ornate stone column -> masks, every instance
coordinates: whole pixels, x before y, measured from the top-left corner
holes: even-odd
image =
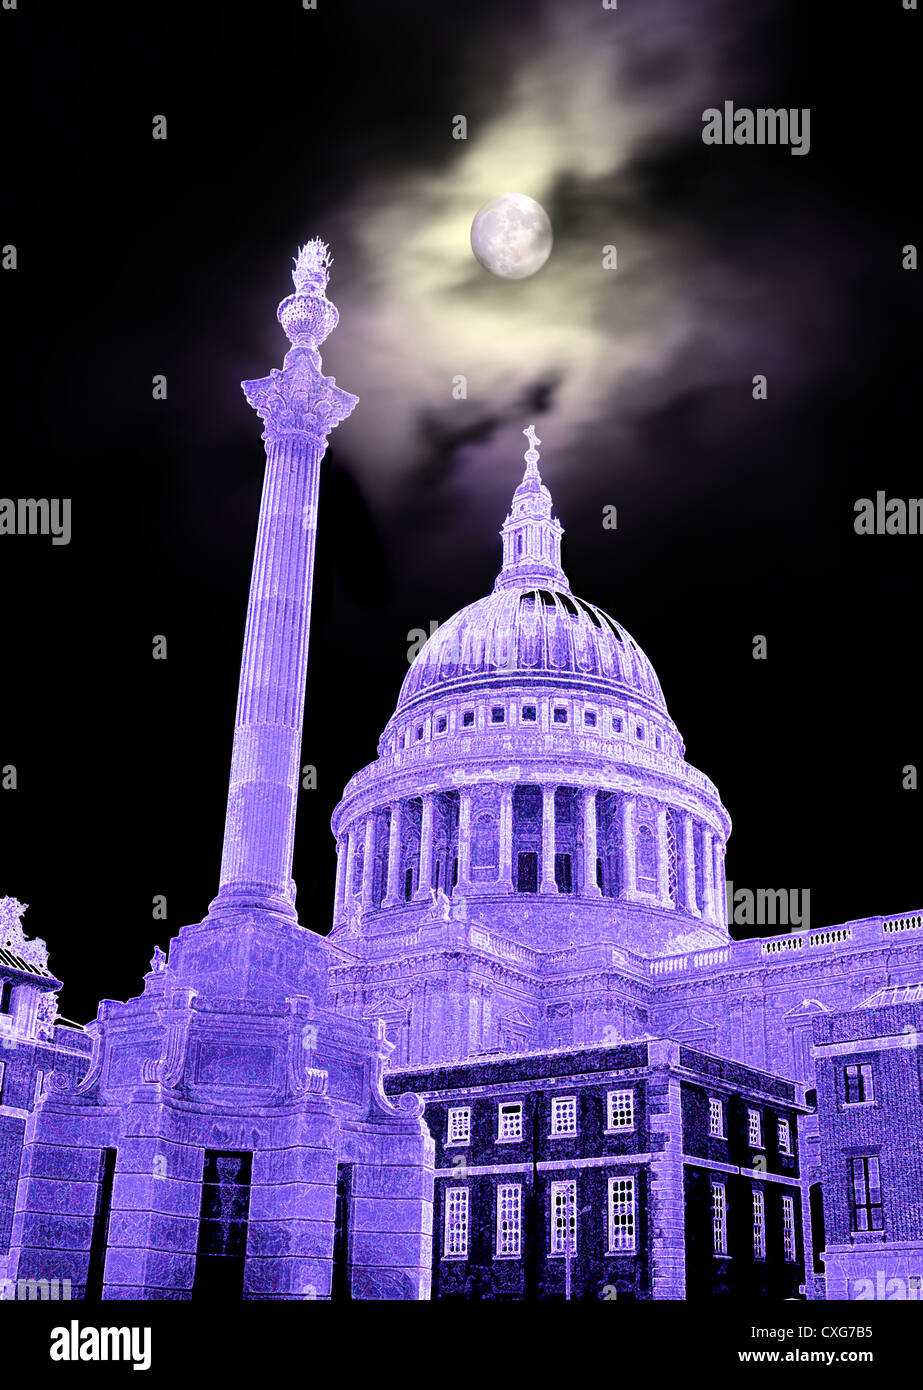
[[[715,895],[716,919],[718,924],[726,930],[728,925],[726,891],[726,881],[724,867],[724,845],[717,839],[714,843]]]
[[[471,815],[471,790],[463,787],[459,793],[458,856],[459,860],[458,879],[458,889],[463,896],[470,890]]]
[[[353,898],[355,890],[355,869],[356,849],[358,841],[358,829],[354,826],[348,832],[348,843],[344,893],[344,911],[347,921],[350,917]]]
[[[402,803],[398,801],[392,804],[390,811],[387,881],[387,890],[383,905],[389,907],[397,906],[401,900],[401,886],[399,882],[401,854]]]
[[[597,881],[597,859],[598,855],[596,803],[596,788],[584,789],[583,796],[583,880],[581,891],[583,896],[599,898],[602,894]]]
[[[337,841],[337,862],[333,921],[336,926],[343,920],[344,913],[347,849],[348,835],[341,835]]]
[[[372,909],[374,884],[376,835],[376,811],[370,811],[366,817],[363,862],[363,870],[361,898],[363,913]]]
[[[701,916],[697,903],[695,868],[694,826],[692,814],[687,812],[685,816],[685,864],[686,886],[686,908],[689,913],[695,916]]]
[[[432,884],[432,863],[435,793],[425,793],[422,797],[422,810],[419,858],[418,887],[415,895],[416,899],[430,899]]]
[[[717,923],[714,884],[714,866],[713,833],[709,828],[705,828],[703,835],[703,848],[702,846],[704,888],[703,892],[704,904],[703,918],[709,923],[713,924]]]
[[[635,832],[635,802],[633,796],[623,795],[620,802],[621,818],[621,830],[623,865],[623,896],[629,900],[637,898],[637,874]]]
[[[247,399],[263,420],[267,459],[249,596],[237,706],[219,892],[208,913],[214,922],[238,908],[262,908],[297,922],[292,865],[304,705],[320,466],[330,430],[352,413],[358,398],[338,388],[333,378],[323,377],[318,346],[338,323],[338,312],[325,296],[330,258],[325,244],[314,240],[301,249],[292,274],[296,292],[279,305],[278,317],[292,344],[281,370],[273,369],[268,377],[242,383]]]
[[[510,783],[505,783],[500,786],[499,861],[499,869],[498,886],[501,892],[513,892],[512,862],[513,842],[513,806],[514,786]]]
[[[670,893],[669,878],[669,846],[668,823],[668,808],[664,805],[658,805],[656,818],[658,851],[658,894],[661,905],[668,907],[674,906]]]
[[[555,829],[555,786],[542,784],[542,844],[540,893],[558,893],[555,876]]]

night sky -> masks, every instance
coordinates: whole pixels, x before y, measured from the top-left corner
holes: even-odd
[[[621,620],[652,659],[691,762],[713,778],[734,822],[726,866],[736,886],[811,889],[811,926],[920,908],[921,793],[902,789],[902,767],[923,762],[919,721],[920,537],[855,535],[856,498],[919,496],[918,273],[901,269],[901,247],[921,238],[912,198],[919,15],[882,2],[853,14],[800,4],[620,0],[617,12],[589,3],[437,3],[264,0],[258,5],[29,5],[2,15],[5,192],[0,241],[17,245],[19,269],[1,274],[4,497],[72,497],[73,540],[0,536],[3,649],[0,765],[16,764],[19,788],[0,793],[0,890],[31,904],[23,925],[48,941],[67,1017],[91,1018],[99,998],[137,995],[154,946],[203,916],[217,885],[238,670],[263,464],[261,429],[238,384],[281,365],[287,342],[274,317],[299,242],[321,235],[335,255],[328,292],[342,318],[323,350],[324,366],[361,404],[333,435],[323,474],[303,762],[318,766],[319,789],[302,793],[295,867],[303,923],[327,931],[335,865],[329,817],[349,776],[372,759],[407,668],[408,635],[490,591],[500,558],[498,531],[522,472],[523,426],[535,421],[573,589]],[[477,207],[506,190],[538,197],[555,226],[553,257],[531,281],[490,278],[472,259],[466,233]],[[704,146],[701,111],[730,99],[739,107],[811,107],[811,149]],[[768,399],[752,400],[753,374],[768,375]],[[151,920],[155,894],[167,895],[168,922]],[[618,247],[618,270],[601,270],[603,245]],[[168,660],[151,660],[153,635],[167,636]],[[151,399],[154,374],[167,375],[168,400]],[[469,378],[467,401],[450,397],[456,373]],[[751,659],[754,635],[768,637],[768,660]],[[156,114],[167,116],[168,140],[151,139]],[[618,506],[618,530],[603,529],[603,507]],[[467,116],[468,140],[451,138],[457,113]]]

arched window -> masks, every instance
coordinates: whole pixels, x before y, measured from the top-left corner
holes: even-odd
[[[488,813],[481,813],[475,820],[472,837],[471,866],[473,870],[481,869],[496,872],[499,864],[498,851],[498,836],[497,823],[494,817]]]
[[[656,886],[656,859],[653,833],[650,826],[642,825],[638,828],[636,840],[636,857],[638,885],[650,889]]]

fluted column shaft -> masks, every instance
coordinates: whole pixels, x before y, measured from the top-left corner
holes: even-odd
[[[401,855],[402,803],[396,802],[391,806],[389,832],[387,883],[387,889],[384,906],[396,906],[401,898],[401,888],[399,882]]]
[[[291,875],[307,664],[320,460],[324,450],[308,436],[291,434],[267,441],[267,459],[249,596],[236,716],[218,905],[244,903],[270,907],[294,917],[294,886]]]
[[[499,877],[498,884],[501,890],[512,892],[513,888],[512,867],[513,839],[513,802],[514,788],[512,784],[502,784],[500,790],[500,821],[499,830],[500,838]]]
[[[542,835],[541,878],[540,891],[544,893],[554,893],[558,891],[555,876],[555,828],[555,786],[542,785]]]
[[[598,897],[602,894],[597,881],[597,859],[598,855],[597,834],[596,789],[586,789],[583,794],[583,882],[581,891],[584,896]]]
[[[726,879],[724,864],[725,849],[722,843],[716,840],[714,844],[715,879],[715,899],[716,917],[718,925],[726,929],[728,924]]]
[[[704,886],[703,895],[704,901],[703,916],[706,921],[712,924],[716,923],[715,895],[714,886],[714,866],[713,833],[706,827],[703,832],[702,854],[703,858],[703,876]]]
[[[435,798],[434,793],[425,793],[422,797],[422,809],[419,860],[418,884],[416,898],[429,898],[432,886],[432,862]]]
[[[341,836],[337,843],[337,862],[334,907],[334,924],[340,923],[344,915],[348,836]]]
[[[631,796],[622,796],[620,805],[621,815],[621,830],[623,865],[623,895],[630,900],[636,897],[637,889],[637,875],[635,829],[635,802]]]
[[[344,896],[344,908],[346,916],[349,917],[353,897],[355,890],[355,863],[358,838],[358,827],[353,826],[348,833],[348,844]]]
[[[458,887],[462,893],[467,892],[470,886],[471,821],[471,793],[469,789],[461,788],[459,795],[459,818],[458,841],[459,870],[458,877]]]
[[[363,912],[371,909],[373,905],[373,898],[375,863],[376,833],[376,812],[370,811],[366,819],[363,858],[363,868],[361,897]]]
[[[689,813],[685,814],[685,861],[686,883],[686,903],[687,911],[696,916],[700,916],[697,900],[695,869],[695,853],[693,816]]]

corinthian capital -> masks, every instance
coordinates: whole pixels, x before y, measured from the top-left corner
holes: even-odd
[[[319,352],[315,349],[294,346],[286,356],[283,369],[273,369],[268,377],[242,383],[242,388],[249,402],[265,424],[263,439],[270,442],[286,434],[303,434],[326,448],[328,433],[350,414],[358,402],[357,397],[336,386],[335,378],[322,375]]]

